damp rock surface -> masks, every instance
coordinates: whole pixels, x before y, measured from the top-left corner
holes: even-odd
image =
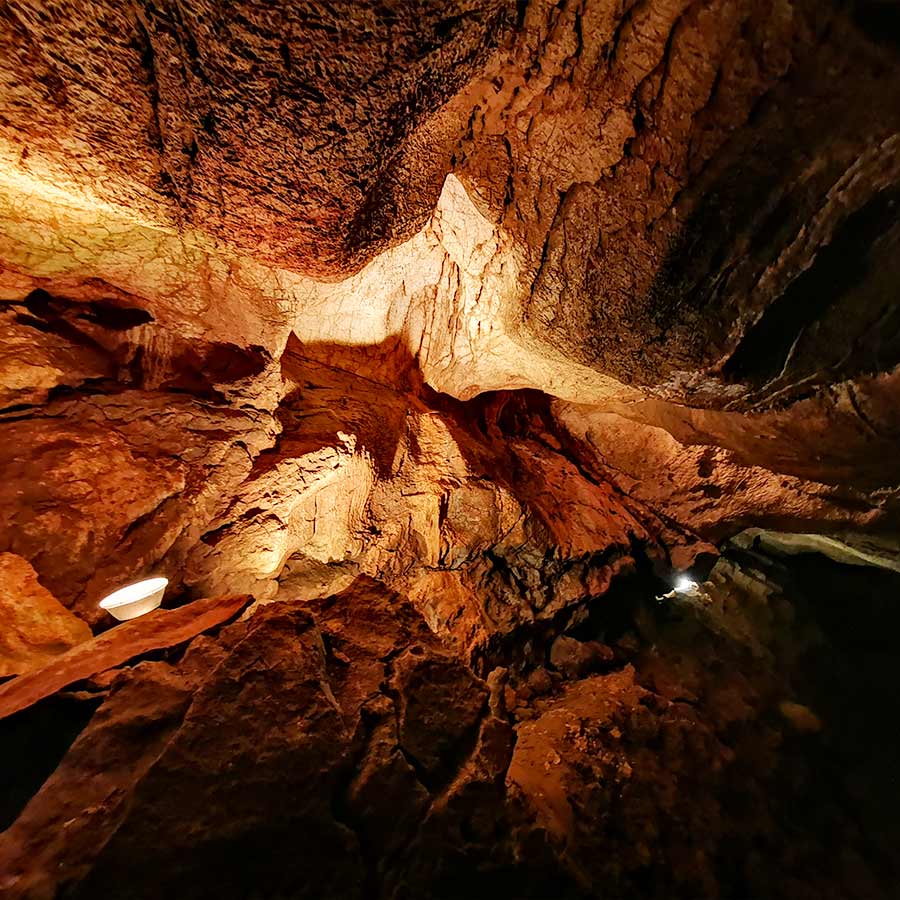
[[[0,8],[0,562],[0,697],[31,697],[0,723],[1,771],[23,774],[1,798],[0,895],[13,897],[573,897],[888,897],[897,882],[893,670],[900,497],[900,51],[892,3],[830,0],[383,0],[91,2],[8,0]],[[166,616],[187,625],[148,644],[109,637],[101,597],[153,574],[169,578]],[[672,592],[682,575],[700,586]]]

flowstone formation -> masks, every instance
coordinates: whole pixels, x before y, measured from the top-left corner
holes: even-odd
[[[887,642],[843,635],[834,584],[846,591],[846,611],[888,635],[900,535],[900,218],[900,18],[892,0],[474,0],[271,3],[5,0],[0,8],[0,679],[0,725],[5,731],[0,897],[455,897],[890,896],[898,867],[888,803],[890,697],[858,676],[889,679]],[[165,608],[141,625],[113,625],[97,602],[116,587],[152,574],[169,577]],[[851,748],[841,732],[851,719],[868,749]],[[678,574],[703,586],[670,594]]]

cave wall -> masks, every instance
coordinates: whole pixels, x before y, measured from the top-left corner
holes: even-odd
[[[0,673],[0,698],[38,692],[0,721],[0,896],[13,898],[198,896],[786,897],[889,898],[897,879],[891,685],[894,572],[861,575],[817,558],[773,562],[760,542],[771,530],[806,534],[801,546],[865,547],[866,559],[894,560],[900,524],[900,324],[897,301],[900,93],[896,4],[874,0],[476,0],[267,3],[5,0],[0,3]],[[152,572],[171,580],[163,610],[143,620],[140,639],[96,608],[108,591]],[[671,595],[672,575],[689,571],[705,584]]]
[[[644,558],[680,569],[747,524],[801,530],[896,529],[895,266],[898,86],[896,49],[871,4],[586,1],[578,3],[357,4],[268,9],[215,5],[4,4],[0,209],[4,494],[0,547],[26,558],[59,599],[96,623],[95,600],[118,581],[158,568],[189,591],[249,590],[274,598],[282,581],[312,589],[364,571],[419,594],[432,582],[480,612],[497,604],[493,557],[504,559],[505,590],[528,597],[521,613],[487,614],[510,622],[602,591],[611,574]]]
[[[889,898],[896,883],[896,736],[883,722],[896,718],[895,656],[889,631],[871,623],[896,624],[896,571],[875,576],[810,555],[796,566],[746,551],[719,561],[705,584],[675,596],[653,598],[653,580],[620,582],[569,635],[535,634],[515,658],[480,679],[436,636],[410,602],[364,575],[333,596],[270,603],[234,622],[250,597],[195,602],[176,611],[181,637],[164,634],[175,616],[137,619],[101,636],[104,657],[82,650],[80,678],[72,688],[4,718],[11,690],[0,685],[0,811],[9,827],[0,834],[0,891],[11,898],[64,897],[336,897],[524,898],[657,897]],[[25,777],[14,752],[40,736],[40,752],[30,755],[29,790],[6,791],[13,770]],[[103,670],[127,655],[139,629],[155,652]],[[859,616],[851,628],[845,619],[849,594]],[[28,684],[35,689],[47,675],[37,671]]]

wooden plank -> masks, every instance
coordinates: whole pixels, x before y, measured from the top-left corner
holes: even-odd
[[[76,646],[40,669],[30,671],[0,685],[0,719],[7,717],[76,682],[115,667],[148,652],[178,645],[234,617],[253,601],[246,594],[202,599],[172,610],[158,609],[139,618],[128,621],[92,639]]]

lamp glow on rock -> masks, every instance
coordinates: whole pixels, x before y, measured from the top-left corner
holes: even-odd
[[[697,583],[692,580],[687,576],[680,576],[676,581],[674,587],[675,591],[681,593],[686,593],[698,587]]]
[[[110,594],[100,601],[99,606],[121,621],[129,620],[145,614],[159,607],[169,580],[164,577],[155,577],[134,583],[119,589]]]

